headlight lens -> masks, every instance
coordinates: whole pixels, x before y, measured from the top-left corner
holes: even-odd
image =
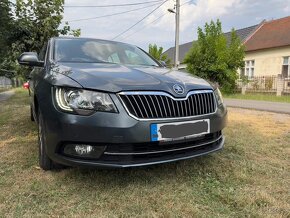
[[[83,90],[79,89],[63,88],[56,88],[55,95],[57,104],[61,110],[68,112],[75,113],[82,115],[89,115],[97,111],[110,112],[117,113],[118,111],[109,94],[99,92]]]
[[[223,104],[223,98],[221,93],[219,89],[218,88],[214,91],[216,99],[218,104],[219,105]]]

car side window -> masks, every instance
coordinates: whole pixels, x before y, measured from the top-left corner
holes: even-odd
[[[117,53],[115,53],[113,54],[108,57],[108,61],[111,62],[116,63],[120,63],[121,62]]]

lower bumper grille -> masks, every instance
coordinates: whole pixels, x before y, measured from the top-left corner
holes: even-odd
[[[159,143],[161,142],[140,143],[136,144],[123,144],[109,145],[104,153],[98,161],[106,163],[115,164],[131,164],[146,163],[162,161],[171,160],[194,155],[198,156],[216,149],[220,145],[223,140],[223,137],[221,131],[214,133],[205,135],[205,136],[193,139],[188,141]]]

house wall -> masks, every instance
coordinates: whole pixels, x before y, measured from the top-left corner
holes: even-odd
[[[282,72],[283,57],[288,56],[290,56],[290,46],[285,46],[285,47],[266,49],[256,51],[246,52],[245,61],[251,60],[255,60],[254,75],[255,76],[267,76],[281,74]]]

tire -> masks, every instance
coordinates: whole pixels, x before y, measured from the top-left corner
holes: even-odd
[[[35,122],[33,121],[35,121],[33,114],[33,110],[31,105],[30,108],[30,117],[31,121]]]
[[[53,162],[48,156],[46,152],[46,145],[45,138],[44,123],[43,118],[39,110],[38,115],[38,136],[39,154],[39,165],[42,169],[46,171],[56,169],[56,168]]]

